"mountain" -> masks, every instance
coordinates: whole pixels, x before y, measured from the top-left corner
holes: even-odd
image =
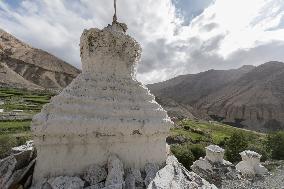
[[[26,80],[30,82],[43,88],[52,89],[61,89],[67,86],[80,72],[78,69],[65,62],[54,56],[42,50],[34,48],[23,42],[19,40],[10,34],[0,29],[0,61],[5,64],[16,73],[23,77]]]
[[[180,104],[190,106],[202,113],[208,115],[213,119],[219,121],[238,127],[267,132],[284,129],[284,64],[280,62],[269,62],[257,67],[249,66],[244,66],[238,69],[226,70],[211,70],[197,74],[193,74],[182,76],[163,82],[157,84],[153,84],[148,86],[153,94],[157,95],[161,98],[169,98]]]
[[[28,88],[34,90],[43,89],[43,88],[25,79],[21,76],[8,67],[6,64],[0,62],[0,85],[1,87],[16,88]]]

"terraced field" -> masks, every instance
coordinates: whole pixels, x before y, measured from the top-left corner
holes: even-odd
[[[27,140],[31,139],[30,126],[32,116],[39,112],[44,104],[48,103],[50,99],[54,94],[48,91],[29,91],[18,89],[14,89],[0,88],[0,108],[4,112],[0,112],[0,158],[2,158],[9,154],[11,147],[21,145]]]

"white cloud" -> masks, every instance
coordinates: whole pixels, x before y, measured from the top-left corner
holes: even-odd
[[[182,25],[183,22],[171,0],[118,0],[118,15],[120,21],[127,23],[129,29],[128,33],[138,40],[143,48],[142,61],[138,68],[138,79],[147,83],[161,81],[177,75],[202,71],[213,68],[218,69],[237,67],[243,64],[260,64],[272,59],[284,61],[284,53],[281,53],[284,46],[284,29],[280,28],[284,19],[284,6],[281,0],[217,0],[200,15],[193,19],[189,25]],[[102,28],[112,21],[113,8],[111,0],[24,0],[16,7],[9,6],[7,0],[0,3],[0,27],[34,46],[48,51],[80,68],[79,49],[79,38],[84,28],[97,27]]]

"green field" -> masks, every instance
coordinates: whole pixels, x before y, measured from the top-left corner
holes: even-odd
[[[40,111],[43,105],[49,102],[50,99],[54,94],[50,92],[46,91],[32,91],[17,89],[12,89],[0,88],[0,100],[5,103],[1,105],[0,104],[0,109],[4,109],[5,113],[14,110],[22,110],[26,113],[34,114]]]
[[[4,113],[0,113],[0,115],[4,116],[9,116],[10,112],[14,110],[23,110],[22,114],[31,117],[35,114],[39,112],[44,104],[49,103],[50,98],[55,94],[47,91],[31,91],[18,89],[14,89],[0,88],[0,101],[3,103],[0,105],[0,109],[4,109]],[[0,120],[0,159],[6,156],[10,153],[10,149],[15,146],[21,145],[25,143],[25,141],[31,139],[31,135],[30,128],[31,118],[18,120]]]
[[[242,132],[250,139],[252,143],[257,144],[264,141],[266,136],[265,134],[247,130],[241,129],[226,125],[221,123],[215,122],[210,123],[205,121],[184,120],[179,122],[177,127],[171,129],[171,136],[182,136],[192,141],[192,143],[198,143],[206,145],[210,143],[211,144],[219,144],[227,138],[229,138],[234,132],[238,131]]]
[[[241,159],[239,153],[244,150],[252,150],[257,152],[263,155],[262,158],[263,161],[270,158],[270,152],[266,149],[267,139],[267,135],[265,134],[256,132],[233,127],[231,126],[216,122],[212,122],[192,120],[183,120],[176,123],[174,128],[171,129],[170,136],[168,139],[170,138],[173,143],[171,145],[171,151],[185,167],[189,169],[193,162],[201,157],[205,157],[205,147],[211,144],[215,144],[220,146],[225,149],[225,159],[235,162]],[[238,137],[231,138],[235,135],[240,136],[240,140],[238,140]],[[233,143],[234,145],[229,145]]]

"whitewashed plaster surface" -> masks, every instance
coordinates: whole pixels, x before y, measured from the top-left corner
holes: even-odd
[[[34,177],[34,184],[40,181],[45,177],[64,175],[70,176],[82,173],[86,168],[93,164],[106,164],[109,154],[117,154],[126,167],[132,167],[142,169],[148,162],[161,164],[165,162],[167,156],[166,139],[170,128],[173,124],[161,106],[155,102],[155,98],[146,87],[135,79],[136,65],[140,58],[141,52],[140,45],[131,37],[124,33],[119,23],[114,23],[103,30],[94,28],[84,31],[81,37],[80,48],[81,48],[82,72],[73,82],[58,95],[52,98],[50,103],[44,106],[41,112],[33,117],[32,128],[34,135],[34,141],[38,154]]]
[[[268,171],[265,167],[261,165],[260,161],[261,155],[253,151],[247,150],[240,153],[242,159],[243,160],[236,165],[236,169],[242,173],[243,175],[248,176],[263,175],[267,173]]]

